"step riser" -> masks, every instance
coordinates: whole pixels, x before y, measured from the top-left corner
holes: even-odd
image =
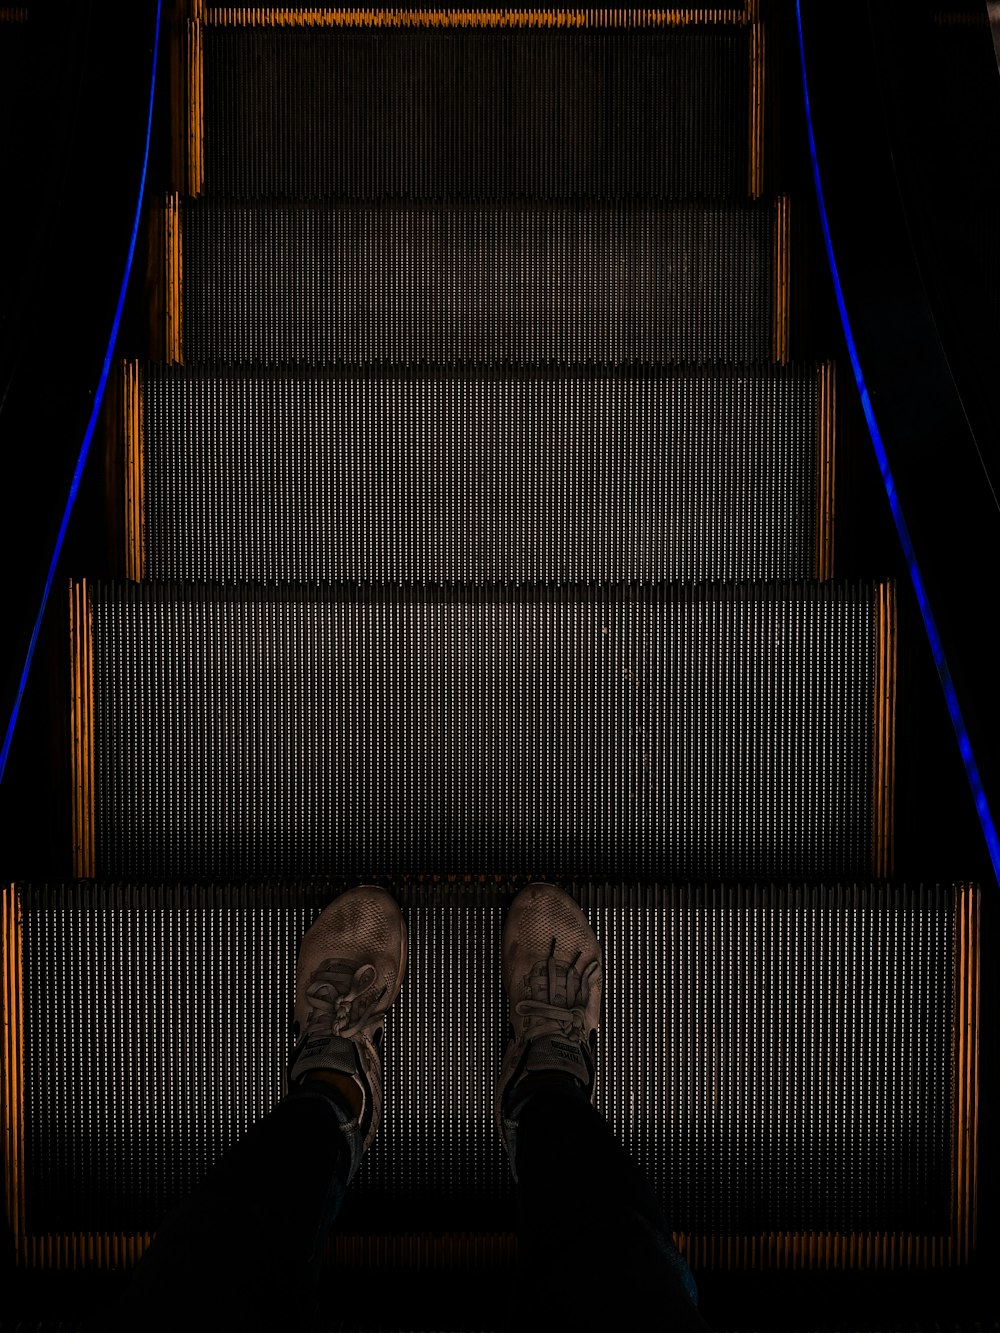
[[[183,284],[184,360],[223,363],[664,365],[701,362],[740,365],[769,361],[788,336],[775,323],[787,312],[776,310],[775,273],[787,271],[783,211],[759,208],[636,205],[569,207],[504,201],[495,205],[259,206],[189,201],[179,206]]]
[[[252,592],[98,585],[78,592],[76,677],[83,682],[73,734],[90,736],[77,761],[80,819],[93,818],[97,874],[322,874],[335,869],[653,874],[673,877],[868,875],[884,861],[892,803],[890,760],[875,741],[892,733],[894,678],[880,675],[895,646],[880,625],[880,589],[842,587],[536,590],[461,595],[407,590]],[[75,845],[91,843],[82,826]]]
[[[827,573],[832,539],[832,399],[828,368],[625,375],[470,372],[460,374],[324,373],[281,375],[149,367],[142,386],[144,508],[134,485],[128,523],[145,548],[141,572],[155,579],[488,583],[620,581],[794,580]]]
[[[978,893],[964,889],[662,887],[585,882],[570,887],[588,912],[604,948],[606,988],[598,1055],[598,1107],[649,1177],[691,1253],[733,1266],[749,1263],[759,1237],[786,1233],[785,1262],[804,1261],[810,1231],[843,1238],[841,1263],[864,1263],[862,1247],[847,1245],[868,1233],[911,1238],[902,1263],[926,1262],[928,1236],[958,1260],[973,1203],[950,1125],[953,1105],[966,1106],[978,1041],[977,1014],[962,1010],[957,979],[978,969]],[[20,889],[23,1014],[24,1125],[34,1148],[22,1178],[27,1232],[145,1232],[201,1178],[213,1160],[281,1096],[298,939],[335,888],[286,883],[191,887],[87,885]],[[499,969],[501,922],[514,887],[479,885],[433,890],[404,883],[396,889],[410,926],[410,959],[404,991],[386,1026],[386,1117],[352,1191],[352,1227],[386,1229],[386,1211],[419,1206],[425,1229],[502,1231],[512,1224],[512,1182],[491,1120],[493,1087],[505,1040],[506,1009]]]
[[[203,193],[232,197],[499,197],[746,197],[750,191],[751,27],[666,32],[378,31],[208,28],[202,33],[204,121]]]

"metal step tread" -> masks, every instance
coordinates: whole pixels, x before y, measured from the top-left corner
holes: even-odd
[[[161,580],[517,582],[776,580],[824,577],[831,568],[834,473],[834,386],[831,366],[626,369],[573,368],[383,369],[128,365],[124,369],[121,419],[126,476],[136,478],[125,503],[130,545],[141,553],[135,576]]]
[[[891,836],[895,686],[895,594],[893,584],[605,585],[495,588],[110,584],[78,581],[72,589],[72,692],[78,848],[91,849],[77,873],[121,874],[312,873],[345,864],[450,871],[471,863],[503,872],[542,866],[564,873],[586,867],[687,878],[828,873],[882,876]]]
[[[204,145],[199,193],[236,197],[288,196],[532,197],[711,196],[723,198],[750,192],[755,88],[753,24],[658,29],[388,28],[203,27],[200,66]]]
[[[975,1210],[974,1095],[978,1054],[978,886],[823,884],[693,884],[567,879],[560,882],[585,907],[604,952],[605,1000],[599,1037],[597,1106],[655,1187],[681,1245],[698,1269],[918,1267],[967,1259]],[[3,890],[4,953],[20,986],[5,998],[5,1059],[19,1071],[12,1140],[18,1151],[15,1222],[24,1259],[43,1264],[95,1266],[125,1257],[235,1140],[282,1096],[299,939],[323,906],[358,877],[332,876],[309,880],[23,883]],[[340,1215],[328,1257],[344,1266],[369,1263],[379,1243],[385,1262],[400,1262],[411,1245],[417,1266],[504,1268],[512,1257],[514,1186],[492,1118],[492,1091],[507,1035],[499,939],[507,906],[529,876],[401,876],[382,883],[398,897],[409,926],[409,961],[402,995],[386,1019],[384,1119]]]
[[[182,311],[184,360],[207,363],[595,364],[752,363],[779,357],[787,339],[788,200],[771,203],[702,201],[394,200],[224,200],[170,198],[161,205],[159,245],[166,293],[176,292]],[[183,276],[182,286],[169,278],[175,268]]]

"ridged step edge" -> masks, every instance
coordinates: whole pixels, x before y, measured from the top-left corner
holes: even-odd
[[[671,9],[581,8],[468,9],[459,6],[434,8],[357,8],[325,6],[304,7],[215,5],[208,0],[192,0],[190,18],[215,26],[300,27],[327,27],[540,28],[589,29],[609,27],[630,27],[649,28],[743,24],[757,19],[760,0],[751,0],[740,6],[681,5]]]

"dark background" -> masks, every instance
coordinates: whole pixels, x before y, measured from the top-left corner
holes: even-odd
[[[0,724],[6,732],[81,447],[94,406],[125,270],[141,180],[156,24],[156,3],[47,2],[29,6],[28,22],[0,26],[0,151],[3,155],[4,200],[0,220],[0,567],[5,571],[6,601],[0,638]],[[0,792],[0,873],[5,879],[62,876],[68,872],[65,655],[68,633],[67,582],[70,575],[98,575],[112,559],[103,534],[103,435],[98,422],[50,593]],[[145,211],[136,244],[132,282],[112,361],[144,353],[145,331],[139,318],[146,270]],[[160,114],[151,148],[150,185],[165,189],[165,126]],[[156,103],[161,114],[165,107],[165,63],[160,59]]]

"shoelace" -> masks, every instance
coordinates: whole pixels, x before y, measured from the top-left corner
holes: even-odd
[[[335,959],[327,959],[314,973],[306,989],[306,995],[311,1007],[308,1024],[311,1031],[327,1032],[351,1040],[357,1035],[367,1016],[369,1006],[360,1012],[352,1023],[352,1009],[355,1002],[371,985],[376,975],[374,964],[366,963],[354,969],[351,964]]]
[[[532,991],[531,998],[518,1000],[514,1007],[516,1014],[526,1019],[526,1032],[530,1026],[530,1039],[551,1035],[586,1043],[589,1036],[586,1027],[586,1007],[592,983],[601,963],[595,957],[582,973],[575,970],[583,950],[579,951],[568,966],[555,961],[556,941],[553,937],[549,958],[529,973],[528,981]]]

